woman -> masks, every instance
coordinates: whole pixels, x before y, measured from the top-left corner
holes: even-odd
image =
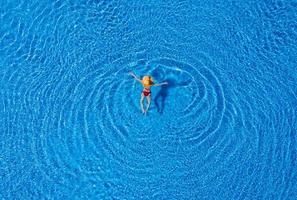
[[[146,115],[150,106],[151,100],[151,92],[150,87],[153,86],[159,86],[168,84],[167,82],[156,84],[153,81],[152,77],[147,75],[142,78],[142,80],[137,77],[133,72],[128,73],[132,76],[143,85],[143,90],[141,94],[140,107],[141,105],[142,113]],[[148,101],[146,110],[144,110],[143,102],[145,97],[147,97],[147,101]]]

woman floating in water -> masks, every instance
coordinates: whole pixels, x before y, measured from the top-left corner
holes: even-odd
[[[133,72],[128,73],[135,78],[133,79],[135,79],[140,82],[143,86],[144,87],[142,92],[141,95],[140,106],[141,104],[142,113],[145,114],[147,113],[150,106],[151,100],[151,94],[150,87],[153,86],[159,86],[168,84],[169,83],[165,82],[157,84],[154,83],[152,77],[147,75],[142,78],[142,80],[137,77]],[[145,97],[147,97],[147,101],[148,101],[146,110],[144,110],[143,102]]]

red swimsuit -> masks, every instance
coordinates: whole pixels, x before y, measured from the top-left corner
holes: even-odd
[[[144,88],[142,92],[144,95],[145,96],[149,96],[151,92],[149,88]]]

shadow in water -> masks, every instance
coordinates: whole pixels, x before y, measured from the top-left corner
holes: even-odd
[[[154,99],[154,102],[156,106],[158,112],[162,114],[164,110],[165,106],[165,103],[169,94],[169,90],[173,88],[174,88],[187,85],[189,83],[185,82],[178,83],[175,79],[171,78],[167,78],[162,81],[163,82],[169,82],[167,83],[169,84],[160,86],[160,89],[156,95]]]

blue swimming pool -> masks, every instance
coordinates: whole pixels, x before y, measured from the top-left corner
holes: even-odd
[[[2,0],[0,10],[0,199],[55,199],[150,200],[250,199],[297,200],[297,51],[297,2],[293,0],[250,1],[218,0],[152,0],[148,1],[128,0],[56,0],[48,1]],[[147,116],[142,115],[139,103],[142,86],[129,75],[130,70],[141,77],[151,75],[156,82],[168,82],[169,86],[153,87],[151,95],[152,103]]]

